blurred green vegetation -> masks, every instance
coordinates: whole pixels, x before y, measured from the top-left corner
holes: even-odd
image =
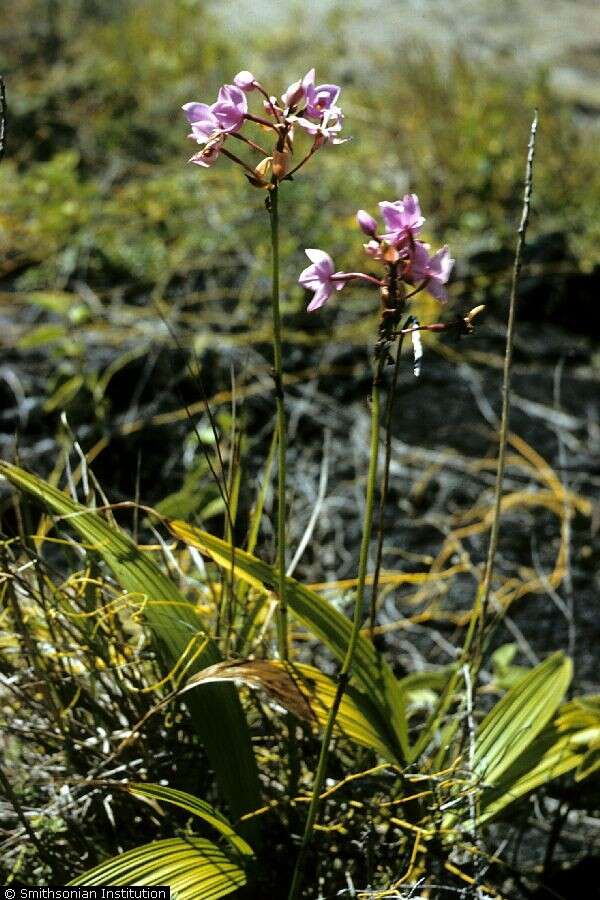
[[[563,231],[579,268],[593,267],[600,233],[600,174],[593,137],[575,126],[573,110],[553,96],[541,71],[525,77],[458,57],[440,62],[427,47],[402,48],[394,55],[366,47],[363,59],[350,58],[336,26],[344,9],[331,12],[328,31],[317,40],[301,13],[239,41],[197,0],[127,2],[16,0],[6,12],[0,47],[0,70],[5,73],[10,109],[7,156],[0,170],[0,243],[3,276],[18,290],[66,288],[75,277],[103,290],[121,284],[166,292],[179,279],[218,268],[223,287],[239,282],[238,273],[255,270],[261,295],[262,265],[267,255],[267,228],[261,214],[263,199],[224,158],[209,172],[187,165],[186,125],[179,107],[191,98],[212,101],[220,83],[230,80],[238,69],[250,67],[274,94],[315,64],[319,78],[341,82],[349,145],[325,148],[284,194],[285,296],[291,310],[302,309],[302,293],[295,284],[304,246],[325,246],[344,264],[355,265],[361,241],[353,220],[358,205],[374,211],[379,199],[393,199],[409,188],[420,194],[432,243],[448,243],[459,261],[474,250],[512,246],[519,209],[528,127],[534,105],[541,117],[533,229]]]

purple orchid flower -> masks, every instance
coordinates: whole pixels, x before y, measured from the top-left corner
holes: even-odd
[[[410,251],[410,260],[409,269],[405,277],[412,284],[418,284],[426,280],[426,290],[440,302],[447,302],[447,295],[445,285],[448,281],[455,261],[450,257],[449,249],[446,245],[430,257],[428,251],[428,246],[416,240]]]
[[[425,220],[421,214],[419,201],[416,194],[406,194],[402,201],[378,203],[388,232],[383,236],[386,241],[397,246],[405,244],[411,244],[415,239]]]
[[[313,69],[303,78],[303,85],[305,90],[306,104],[305,115],[313,118],[320,119],[325,112],[335,106],[340,94],[340,87],[332,84],[324,84],[315,86],[314,82],[315,78],[315,70]]]
[[[223,85],[219,91],[217,100],[210,108],[211,113],[218,121],[220,129],[226,133],[231,133],[236,132],[242,127],[248,108],[247,99],[246,95],[242,89],[235,85]]]
[[[314,296],[307,308],[308,313],[315,311],[324,305],[335,290],[340,291],[345,285],[344,273],[336,272],[333,260],[326,252],[316,249],[306,249],[305,252],[312,264],[301,272],[298,281],[302,286],[314,292]]]
[[[301,79],[289,85],[282,97],[283,106],[287,109],[291,109],[292,107],[296,106],[306,97],[309,84],[314,85],[315,72],[314,67]]]
[[[211,107],[204,103],[192,102],[186,104],[182,107],[192,127],[192,134],[189,136],[193,138],[200,144],[205,143],[211,139],[214,135],[220,131],[220,123],[213,113]]]
[[[324,112],[320,123],[313,122],[301,116],[291,116],[290,119],[306,131],[322,144],[328,142],[335,144],[340,144],[344,143],[349,139],[341,139],[337,136],[343,126],[343,115],[340,107],[332,106]]]

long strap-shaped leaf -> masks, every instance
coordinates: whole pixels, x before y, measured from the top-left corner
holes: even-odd
[[[190,669],[190,674],[222,660],[217,646],[203,631],[201,622],[191,605],[177,587],[125,533],[109,524],[98,514],[77,503],[41,479],[9,463],[0,462],[0,473],[14,485],[39,500],[57,514],[101,555],[125,590],[147,600],[145,611],[146,620],[170,668],[176,663],[194,635],[205,638],[205,646]],[[230,807],[233,816],[237,818],[260,807],[261,799],[258,771],[247,724],[235,687],[230,684],[214,685],[190,696],[188,701],[195,729],[207,752],[222,792]],[[256,826],[251,818],[246,834],[255,836]]]
[[[166,839],[143,845],[112,858],[74,879],[70,885],[151,886],[169,885],[173,895],[179,900],[216,900],[233,892],[246,883],[246,875],[239,863],[209,840],[191,837]]]
[[[474,760],[474,773],[492,784],[496,783],[513,762],[525,751],[553,717],[563,698],[572,677],[572,662],[561,652],[556,652],[529,672],[496,704],[480,725],[475,743]]]
[[[183,791],[166,786],[150,783],[129,783],[126,787],[132,795],[151,800],[160,801],[172,804],[205,821],[227,838],[231,843],[242,855],[249,856],[253,855],[252,848],[238,835],[224,815],[202,799]]]
[[[568,760],[570,736],[565,741],[550,723],[562,701],[572,676],[572,662],[560,651],[549,657],[530,671],[513,686],[491,710],[480,725],[475,741],[473,760],[473,774],[480,783],[478,822],[490,820],[514,800],[545,781],[572,768]],[[449,829],[462,815],[458,809],[447,814],[442,826]],[[468,806],[465,819],[469,814],[472,807]],[[473,823],[469,820],[465,827],[472,827]]]
[[[484,788],[479,801],[479,822],[483,823],[494,819],[511,803],[542,785],[576,768],[576,781],[587,775],[586,761],[594,751],[589,749],[600,741],[600,709],[595,712],[592,705],[597,702],[597,697],[582,697],[561,706],[553,721],[544,728],[526,750],[519,755],[492,786]],[[588,702],[592,707],[586,710]]]
[[[396,758],[400,763],[408,757],[408,741],[404,694],[387,663],[375,651],[371,643],[361,636],[357,644],[352,671],[353,680],[360,685],[379,714],[378,726],[386,744],[395,748]],[[322,596],[289,577],[286,581],[286,594],[289,606],[294,615],[316,636],[324,643],[339,660],[343,660],[350,639],[351,621],[332,607]],[[179,520],[169,521],[169,527],[174,535],[208,555],[221,567],[231,570],[232,558],[231,546],[223,540]],[[236,547],[234,555],[235,575],[260,590],[267,592],[277,590],[277,579],[274,568],[241,549]]]

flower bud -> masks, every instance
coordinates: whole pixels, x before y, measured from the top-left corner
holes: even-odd
[[[272,170],[273,161],[272,157],[267,157],[260,162],[254,169],[255,176],[245,173],[248,180],[253,186],[264,189],[269,189],[273,186],[271,183],[270,178]]]
[[[266,157],[256,166],[254,170],[256,175],[261,178],[265,178],[271,172],[272,168],[273,161],[273,157]]]
[[[237,87],[247,92],[253,91],[256,85],[256,80],[252,73],[246,70],[241,71],[234,77],[233,82]]]
[[[356,218],[359,226],[365,234],[371,237],[375,236],[377,228],[377,223],[375,219],[363,209],[360,209],[357,213]]]
[[[283,152],[274,149],[272,159],[272,171],[274,176],[280,181],[285,176],[287,169],[287,165],[289,153],[286,151]]]

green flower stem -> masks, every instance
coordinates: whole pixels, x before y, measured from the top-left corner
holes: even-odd
[[[295,867],[288,900],[296,900],[299,894],[307,855],[313,833],[318,812],[321,794],[325,779],[331,740],[336,719],[349,680],[355,650],[364,616],[364,596],[374,509],[374,503],[377,475],[379,443],[380,385],[385,358],[381,355],[377,360],[372,389],[371,406],[371,426],[370,455],[367,479],[366,499],[359,562],[358,581],[355,600],[352,633],[339,674],[334,700],[325,726],[312,794],[302,839]]]
[[[271,230],[272,264],[272,301],[274,368],[278,446],[278,490],[277,513],[277,546],[276,563],[279,591],[279,605],[277,613],[277,629],[279,657],[283,660],[287,660],[289,655],[288,614],[285,579],[286,575],[285,556],[286,534],[286,427],[282,371],[281,325],[279,279],[279,235],[278,188],[276,185],[270,192],[268,202]]]
[[[392,450],[392,423],[401,361],[401,357],[404,335],[400,334],[398,338],[393,375],[389,390],[385,415],[385,457],[380,500],[376,556],[370,607],[369,626],[370,639],[374,640],[377,611],[377,604],[379,589],[379,582],[382,563],[385,509],[389,490],[389,479]]]

